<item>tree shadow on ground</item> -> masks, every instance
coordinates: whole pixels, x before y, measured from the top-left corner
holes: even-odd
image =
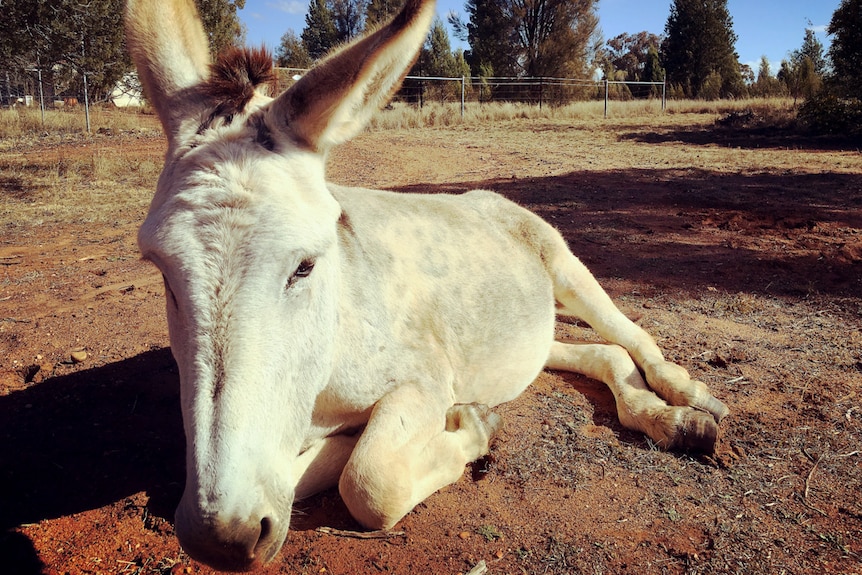
[[[671,130],[656,131],[655,127],[645,126],[641,129],[619,135],[620,140],[651,144],[658,144],[676,142],[699,146],[714,145],[722,147],[746,149],[778,149],[843,151],[858,151],[862,145],[861,138],[834,134],[815,135],[803,132],[791,125],[785,126],[759,125],[750,126],[717,125],[713,126],[692,126]]]
[[[150,512],[161,517],[172,517],[182,491],[184,479],[184,439],[179,402],[179,378],[169,349],[159,349],[108,365],[48,379],[27,389],[0,398],[0,479],[3,489],[3,499],[0,508],[0,557],[13,557],[23,572],[32,572],[39,559],[13,529],[20,525],[77,513],[113,503],[141,491],[148,493]]]
[[[457,193],[476,188],[493,189],[535,212],[561,231],[571,248],[600,278],[616,277],[697,294],[709,286],[729,292],[747,292],[780,296],[802,296],[817,293],[839,296],[858,295],[862,289],[862,174],[821,174],[725,173],[704,169],[630,169],[598,172],[580,171],[556,176],[486,180],[455,185],[403,186],[396,191],[425,193],[440,192]]]

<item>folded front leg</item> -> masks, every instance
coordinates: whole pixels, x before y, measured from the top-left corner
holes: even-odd
[[[463,473],[465,465],[488,453],[489,440],[499,424],[499,418],[485,407],[475,404],[452,405],[448,393],[416,384],[405,384],[383,397],[374,408],[371,417],[350,458],[338,484],[341,496],[354,518],[369,529],[389,529],[419,503],[437,490],[458,480]]]

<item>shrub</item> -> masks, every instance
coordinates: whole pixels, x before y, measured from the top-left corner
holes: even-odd
[[[862,136],[862,100],[855,98],[842,98],[829,94],[821,94],[807,100],[801,105],[797,116],[800,126],[815,133],[854,136]]]

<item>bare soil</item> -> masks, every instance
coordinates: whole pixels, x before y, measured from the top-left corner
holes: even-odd
[[[846,142],[810,140],[785,132],[715,126],[713,116],[670,115],[656,118],[574,122],[514,121],[498,125],[367,133],[332,154],[329,173],[333,181],[421,193],[493,188],[554,222],[622,308],[657,338],[669,357],[687,368],[731,408],[715,455],[698,457],[657,451],[644,437],[618,425],[610,393],[596,382],[570,374],[544,372],[522,397],[497,409],[506,421],[488,459],[465,470],[463,479],[420,504],[388,539],[358,539],[320,529],[358,530],[334,490],[298,504],[288,542],[267,573],[343,574],[388,573],[464,574],[484,560],[491,574],[708,573],[862,573],[862,156]],[[113,182],[117,196],[108,218],[85,217],[99,202],[81,202],[80,217],[44,215],[5,223],[0,235],[0,572],[14,574],[211,573],[180,551],[171,518],[184,484],[184,442],[178,400],[178,377],[167,342],[161,280],[155,269],[139,260],[134,237],[146,210],[140,197],[154,189],[155,171],[141,183]],[[58,144],[42,140],[0,150],[0,204],[29,215],[46,191],[29,181],[22,166],[56,165],[99,151],[156,163],[165,146],[157,137],[113,135]],[[560,337],[592,337],[582,326],[560,323]],[[73,350],[87,353],[82,362],[71,359]]]

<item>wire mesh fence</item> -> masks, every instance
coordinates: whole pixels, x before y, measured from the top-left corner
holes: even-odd
[[[501,102],[534,105],[540,108],[547,106],[559,106],[581,101],[605,101],[605,114],[611,101],[661,99],[661,108],[666,109],[666,82],[634,82],[545,77],[439,77],[407,76],[398,92],[393,96],[393,101],[421,107],[428,103],[452,104],[460,102],[463,109],[467,104]],[[288,88],[308,70],[296,68],[277,68],[279,91]]]

